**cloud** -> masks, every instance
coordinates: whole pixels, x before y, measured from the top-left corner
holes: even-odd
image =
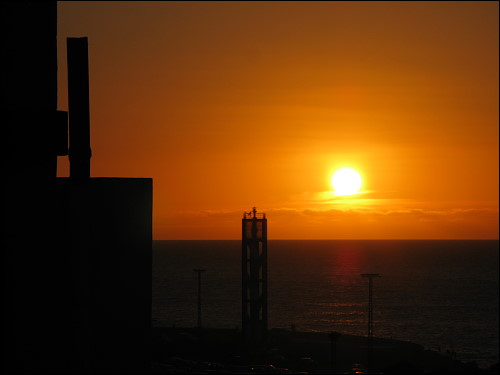
[[[481,219],[498,220],[498,209],[494,208],[475,208],[433,209],[406,208],[402,209],[371,209],[363,208],[343,209],[339,208],[321,209],[274,208],[259,210],[259,212],[265,212],[268,219],[322,218],[326,220],[355,219],[365,220],[370,219],[382,220],[387,219],[408,219],[432,221],[448,220],[463,221],[468,221],[474,219]],[[243,210],[200,210],[198,211],[178,211],[173,215],[177,219],[186,219],[229,220],[233,221],[243,218]]]
[[[361,217],[361,216],[382,218],[387,217],[392,217],[447,218],[459,217],[466,218],[495,218],[498,214],[498,209],[490,208],[468,208],[464,209],[456,208],[457,209],[430,210],[414,208],[398,209],[376,209],[357,208],[353,209],[303,209],[305,210],[280,209],[270,210],[275,214],[284,214],[288,215],[293,212],[296,214],[307,216],[340,217]]]
[[[463,239],[498,238],[498,207],[471,208],[469,207],[444,209],[407,207],[399,208],[334,207],[308,208],[284,207],[263,207],[258,211],[266,213],[270,238],[277,239],[438,239]],[[241,239],[241,220],[243,216],[243,210],[201,210],[172,212],[170,217],[155,218],[155,238],[168,239]]]
[[[340,207],[345,206],[362,208],[363,207],[367,208],[375,206],[391,205],[392,206],[400,206],[410,204],[411,200],[401,196],[395,192],[385,191],[386,192],[365,190],[351,195],[337,196],[333,191],[313,192],[304,192],[290,197],[290,204],[299,207],[308,207],[317,208],[322,206],[327,207],[336,206]]]

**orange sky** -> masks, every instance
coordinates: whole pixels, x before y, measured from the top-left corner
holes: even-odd
[[[89,36],[92,161],[92,177],[152,177],[154,181],[154,239],[240,239],[242,213],[256,206],[267,213],[269,239],[471,239],[498,238],[498,2],[440,2],[59,2],[59,109],[67,110],[65,37]],[[363,176],[362,194],[335,198],[331,193],[330,179],[336,168],[353,167]],[[68,176],[67,158],[59,157],[59,176]]]

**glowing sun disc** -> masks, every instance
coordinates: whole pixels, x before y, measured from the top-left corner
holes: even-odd
[[[361,178],[358,172],[350,168],[343,168],[338,170],[333,174],[332,179],[332,184],[334,191],[336,195],[347,195],[356,194],[359,190],[362,184]]]

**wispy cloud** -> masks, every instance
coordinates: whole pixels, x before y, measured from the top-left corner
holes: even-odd
[[[269,231],[273,238],[301,238],[305,239],[320,238],[451,238],[498,238],[498,207],[480,208],[459,208],[443,209],[409,208],[386,209],[382,208],[302,208],[284,207],[280,208],[262,207],[268,218]],[[198,211],[185,211],[172,213],[172,217],[156,219],[156,224],[169,231],[169,237],[179,239],[216,239],[225,238],[236,239],[240,238],[240,222],[244,211],[236,210],[202,210]]]
[[[336,196],[329,191],[312,193],[308,192],[293,197],[293,199],[279,206],[266,206],[258,207],[259,211],[265,211],[268,216],[279,217],[316,217],[320,216],[326,218],[365,217],[379,218],[388,217],[407,217],[427,219],[458,218],[486,218],[493,219],[497,217],[499,212],[498,205],[490,204],[483,207],[453,206],[453,202],[448,203],[449,208],[436,208],[432,206],[446,207],[445,202],[439,202],[439,205],[428,202],[421,202],[409,199],[397,198],[388,198],[388,193],[379,193],[371,191],[364,191],[352,196]],[[242,217],[245,210],[225,209],[208,209],[204,210],[179,210],[171,213],[177,218],[233,219]],[[248,207],[248,212],[253,207]]]
[[[385,210],[381,209],[326,209],[322,210],[308,209],[301,210],[285,208],[286,209],[274,209],[268,210],[270,215],[281,217],[282,216],[320,216],[326,218],[366,217],[376,218],[393,217],[406,217],[428,219],[457,218],[485,218],[494,219],[498,214],[498,209],[492,208],[480,208],[476,209],[472,208],[460,209],[461,208],[440,210],[430,210],[413,208],[403,209],[389,209]]]

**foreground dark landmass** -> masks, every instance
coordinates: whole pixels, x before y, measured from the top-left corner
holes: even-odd
[[[153,332],[153,372],[158,374],[187,373],[207,374],[212,373],[331,373],[334,366],[337,373],[354,373],[353,364],[367,364],[367,337],[340,335],[336,342],[336,360],[332,363],[332,346],[328,333],[304,332],[293,332],[285,330],[270,330],[267,342],[257,347],[253,347],[241,341],[241,332],[235,329],[220,329],[172,328],[154,327]],[[400,374],[498,374],[498,364],[488,369],[479,369],[475,362],[463,363],[445,355],[425,349],[422,345],[396,340],[373,338],[373,364],[371,373]],[[361,369],[367,366],[359,365]]]

